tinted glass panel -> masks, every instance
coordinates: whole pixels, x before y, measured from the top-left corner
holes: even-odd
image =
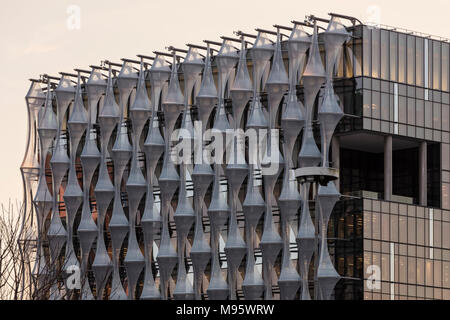
[[[432,103],[427,101],[425,103],[425,126],[430,128],[431,126],[432,128],[432,118],[433,110]]]
[[[450,55],[449,51],[450,45],[446,43],[443,43],[442,46],[442,90],[445,91],[450,91],[449,84],[449,63]]]
[[[441,47],[440,42],[437,41],[433,41],[433,88],[437,90],[441,90]]]
[[[433,129],[441,129],[441,104],[437,103],[433,103]]]
[[[377,78],[381,77],[380,76],[380,49],[381,51],[380,42],[380,33],[381,33],[379,29],[373,29],[372,32],[372,77]]]
[[[444,104],[442,104],[442,130],[448,131],[449,129],[449,116],[450,118],[449,110],[449,106]]]
[[[423,38],[416,38],[416,85],[419,86],[424,86],[424,42]]]
[[[385,93],[382,93],[381,96],[381,106],[380,104],[381,112],[381,119],[384,120],[389,121],[390,112],[390,108],[389,103],[390,99],[389,94]]]
[[[381,101],[380,92],[374,91],[372,93],[372,118],[379,119],[380,119],[380,113],[381,115],[380,107],[380,103]]]
[[[381,30],[381,78],[384,79],[389,80],[389,32],[385,30]]]
[[[413,85],[415,82],[415,37],[410,35],[407,38],[407,83]]]
[[[407,101],[406,97],[399,96],[399,122],[402,123],[406,123],[407,119]]]
[[[396,32],[390,32],[390,80],[393,81],[397,81],[397,77],[398,53],[398,47],[397,43],[398,41],[398,37]]]
[[[398,53],[399,51],[398,64],[398,81],[403,83],[406,82],[406,35],[404,34],[398,34],[398,40],[399,40],[398,44],[399,48]]]
[[[424,101],[422,100],[416,100],[416,125],[419,126],[423,127],[424,125]]]
[[[411,98],[408,98],[408,124],[413,125],[415,125],[416,107],[415,103],[415,99]]]
[[[367,117],[371,117],[371,91],[369,90],[364,90],[363,93],[363,116]]]
[[[363,65],[364,75],[367,76],[371,76],[371,70],[370,66],[371,62],[371,30],[364,26],[363,31]]]

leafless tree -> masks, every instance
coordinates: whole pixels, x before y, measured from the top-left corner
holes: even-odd
[[[39,257],[39,250],[37,250],[37,233],[29,218],[31,213],[26,214],[24,211],[24,206],[20,204],[12,205],[11,202],[7,206],[1,205],[0,214],[0,300],[38,300],[54,298],[65,299],[65,294],[58,291],[64,278],[64,274],[61,266],[52,266],[48,260],[48,255]],[[39,258],[46,260],[41,269],[37,263]]]

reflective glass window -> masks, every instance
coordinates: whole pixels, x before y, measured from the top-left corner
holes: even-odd
[[[408,35],[407,38],[407,83],[412,85],[415,84],[415,37],[411,35]]]
[[[443,237],[442,242],[442,247],[445,248],[450,249],[450,232],[447,231],[450,230],[450,223],[446,222],[442,222],[442,228],[444,231],[442,234]]]
[[[408,220],[408,243],[411,244],[416,244],[416,219],[414,218],[408,217],[407,222]]]
[[[419,126],[423,127],[424,125],[424,101],[422,100],[416,100],[416,125]]]
[[[365,76],[371,76],[371,67],[370,69],[371,61],[371,31],[369,28],[365,27],[363,29],[363,71]]]
[[[424,85],[424,42],[423,38],[416,37],[416,85],[419,86],[423,87]]]
[[[441,129],[441,104],[439,103],[433,103],[433,129]]]
[[[433,286],[433,265],[433,261],[429,260],[426,260],[425,271],[425,277],[426,285],[429,286]]]
[[[442,226],[441,221],[438,221],[434,220],[433,224],[434,244],[435,247],[440,247],[442,246],[441,229]],[[448,195],[449,189],[447,184],[443,184],[442,193],[443,191],[443,199],[444,197],[448,199]]]
[[[447,131],[449,131],[449,116],[450,118],[449,110],[449,106],[445,104],[443,104],[441,105],[442,109],[442,130]]]
[[[424,285],[425,281],[425,274],[424,263],[424,259],[417,258],[417,284],[420,285]]]
[[[435,261],[434,264],[434,286],[437,287],[441,287],[442,285],[442,280],[441,276],[442,272],[442,265],[441,261]]]
[[[417,221],[417,244],[422,246],[425,245],[425,232],[424,234],[425,228],[424,219],[418,218]]]
[[[432,102],[426,101],[425,104],[425,127],[431,128],[432,126],[432,122],[433,116],[432,118],[433,112]]]
[[[390,236],[390,232],[389,228],[390,224],[390,218],[388,214],[382,214],[381,217],[382,218],[381,225],[381,234],[382,232],[381,239],[384,241],[389,241]]]
[[[439,41],[433,41],[433,87],[436,91],[441,89],[441,45]]]
[[[380,54],[381,50],[380,41],[380,33],[381,33],[379,29],[374,28],[373,30],[372,28],[372,77],[377,78],[381,77],[380,76]]]
[[[409,257],[408,260],[408,283],[411,284],[416,284],[417,279],[416,278],[416,258],[414,257]]]
[[[402,123],[406,123],[407,119],[407,98],[402,96],[400,96],[399,99],[399,122]]]
[[[376,91],[372,91],[372,118],[379,119],[380,119],[380,113],[381,115],[380,106],[381,99],[380,94],[381,96],[380,92]]]
[[[413,125],[415,125],[416,107],[416,100],[412,98],[408,98],[408,124]]]
[[[389,31],[385,30],[381,30],[381,71],[380,69],[381,77],[382,79],[389,80],[389,44]]]
[[[398,231],[399,233],[398,224],[398,216],[396,215],[390,215],[390,241],[394,242],[398,242]]]
[[[398,82],[405,83],[406,81],[406,36],[407,35],[399,33],[401,34],[398,34]]]
[[[406,243],[407,241],[407,224],[406,217],[402,216],[399,216],[399,241],[403,243]]]
[[[397,78],[398,64],[398,34],[395,32],[390,31],[390,36],[390,80],[393,81],[397,81],[398,77]]]
[[[441,145],[442,155],[442,170],[450,170],[450,160],[449,162],[450,145],[448,144],[444,143]]]
[[[407,258],[404,256],[400,256],[399,259],[399,282],[403,283],[407,283]]]
[[[384,120],[389,121],[390,111],[390,98],[389,94],[385,93],[382,93],[381,96],[381,102],[380,106],[381,112],[381,119]]]
[[[364,223],[364,234],[365,238],[372,238],[372,216],[371,212],[364,212],[364,219],[363,217]]]
[[[371,117],[371,91],[369,90],[364,90],[363,93],[363,116],[366,117]]]
[[[442,91],[450,91],[450,87],[449,82],[450,81],[449,76],[449,66],[450,54],[449,49],[450,51],[450,45],[447,43],[443,43],[442,46]]]
[[[428,39],[425,39],[424,42],[425,65],[425,87],[428,88],[432,88],[433,72],[433,58],[432,60],[433,54],[432,45],[432,41]]]
[[[390,279],[390,258],[389,254],[382,254],[381,257],[382,262],[381,260],[382,277],[382,281],[389,281]]]
[[[375,239],[380,239],[380,223],[381,225],[380,213],[376,212],[372,212],[372,238]]]

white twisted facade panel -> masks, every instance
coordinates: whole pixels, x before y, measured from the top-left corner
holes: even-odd
[[[207,47],[188,45],[188,51],[169,47],[173,54],[157,52],[155,57],[141,56],[141,61],[125,60],[121,66],[107,61],[100,67],[93,66],[91,71],[78,70],[78,75],[63,74],[56,86],[48,76],[45,83],[33,81],[26,98],[30,125],[27,151],[22,166],[27,204],[37,222],[37,258],[33,272],[36,290],[44,289],[41,298],[62,299],[162,299],[197,300],[312,299],[330,299],[339,277],[329,253],[327,237],[330,215],[340,196],[333,181],[333,175],[316,175],[313,167],[331,168],[329,158],[331,139],[343,113],[333,88],[333,77],[338,56],[350,35],[338,18],[333,17],[320,39],[325,43],[320,51],[318,27],[314,24],[309,35],[300,24],[294,24],[290,35],[258,29],[257,36],[241,33],[239,39],[223,37],[223,43],[207,41]],[[74,288],[64,276],[79,268],[80,285]],[[316,262],[313,277],[310,273],[313,258]],[[310,202],[315,202],[314,219],[310,208]],[[295,177],[298,167],[307,173]],[[316,126],[320,129],[320,139],[313,133]]]

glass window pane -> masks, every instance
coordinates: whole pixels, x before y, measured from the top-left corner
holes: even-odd
[[[442,186],[442,208],[445,209],[450,209],[450,184],[446,183],[443,183]]]
[[[381,119],[384,120],[389,121],[390,111],[390,98],[389,94],[385,93],[382,93],[381,96],[381,106],[380,104],[381,112]]]
[[[422,100],[416,100],[416,125],[419,126],[423,127],[424,125],[424,101]]]
[[[424,246],[425,244],[425,238],[424,227],[425,229],[424,219],[418,218],[417,221],[417,244],[420,246]]]
[[[426,42],[425,49],[428,47],[428,85],[426,82],[426,87],[428,88],[432,88],[433,86],[433,44],[431,40],[425,39],[425,44]]]
[[[450,170],[449,153],[450,155],[450,145],[445,143],[444,142],[441,146],[442,158],[442,170]]]
[[[404,34],[398,34],[399,57],[398,58],[398,82],[402,83],[406,82],[406,35]]]
[[[407,241],[407,224],[406,217],[403,216],[399,216],[399,242],[404,243],[408,242]]]
[[[441,104],[439,103],[433,103],[433,129],[441,129]]]
[[[433,41],[433,87],[436,91],[441,89],[441,47],[440,42],[436,41]]]
[[[424,273],[424,259],[419,259],[421,258],[417,259],[417,284],[422,285],[424,285],[425,280]]]
[[[363,66],[364,75],[367,76],[371,76],[371,70],[370,66],[371,62],[371,31],[369,28],[365,27],[363,29],[363,60],[364,68]]]
[[[391,220],[391,225],[390,223],[391,229],[391,233],[390,238],[392,242],[397,242],[398,240],[398,216],[393,214],[390,216]]]
[[[381,78],[387,80],[389,80],[389,44],[388,46],[389,40],[389,31],[385,30],[381,30]]]
[[[408,124],[412,125],[416,125],[415,124],[416,106],[415,105],[416,100],[413,98],[408,98]]]
[[[425,270],[426,278],[426,285],[429,286],[433,286],[433,261],[429,260],[426,260],[426,266]]]
[[[435,261],[434,264],[434,286],[437,287],[441,287],[442,285],[441,276],[442,272],[441,265],[442,267],[442,263],[439,261]]]
[[[382,254],[381,257],[382,262],[381,260],[382,279],[380,280],[385,281],[389,281],[390,279],[390,256],[387,254]]]
[[[380,217],[380,213],[376,212],[372,212],[372,238],[377,240],[381,239],[380,228],[381,221]]]
[[[424,85],[424,42],[423,38],[416,37],[416,85],[419,86],[423,87]]]
[[[380,96],[380,92],[374,91],[372,93],[372,118],[376,119],[380,119],[380,102],[381,98]]]
[[[344,57],[343,61],[344,63],[344,67],[345,77],[353,77],[353,71],[354,67],[352,62],[358,58],[354,57],[353,48],[355,47],[354,42],[355,41],[350,41],[345,45],[344,46]]]
[[[411,284],[416,284],[417,281],[416,276],[416,258],[412,257],[409,257],[408,260],[408,283]]]
[[[449,80],[449,64],[450,54],[449,50],[450,46],[448,43],[443,43],[442,46],[442,91],[450,91]]]
[[[428,101],[426,101],[425,104],[425,127],[431,128],[432,126],[432,118],[433,110],[432,103]]]
[[[400,96],[399,99],[399,122],[402,123],[406,123],[407,119],[407,98],[402,96]]]
[[[397,81],[398,77],[397,76],[397,71],[398,51],[398,36],[396,32],[390,32],[390,80],[393,81]]]
[[[389,241],[390,236],[390,232],[389,228],[390,224],[390,218],[388,214],[382,214],[382,225],[381,229],[382,235],[382,240],[385,241]]]
[[[363,116],[366,117],[371,117],[371,91],[367,90],[364,90],[363,93]]]
[[[405,256],[400,256],[399,259],[399,275],[400,277],[399,282],[403,283],[407,283],[407,261]]]
[[[407,40],[407,83],[412,85],[415,84],[415,37],[411,35],[408,35]]]
[[[449,131],[449,116],[450,118],[449,110],[449,106],[445,104],[442,104],[442,130],[447,131]]]
[[[408,243],[411,244],[416,244],[416,219],[411,217],[408,217]]]
[[[381,48],[380,43],[380,30],[378,29],[372,29],[372,77],[377,78],[381,77],[380,76],[380,52]]]

